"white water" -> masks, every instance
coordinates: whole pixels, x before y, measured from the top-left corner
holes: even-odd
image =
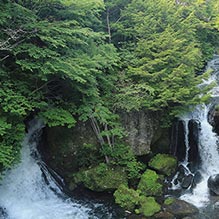
[[[191,203],[198,207],[202,207],[208,204],[209,200],[209,193],[207,183],[209,177],[215,174],[219,174],[219,163],[218,142],[219,138],[213,131],[212,127],[208,121],[208,114],[212,104],[207,105],[203,105],[197,106],[195,110],[191,113],[185,115],[181,118],[187,126],[188,121],[192,119],[196,120],[200,122],[199,145],[199,151],[201,159],[201,166],[200,170],[203,180],[193,189],[192,193],[187,193],[180,198]],[[213,69],[214,71],[212,75],[208,80],[204,81],[200,86],[204,86],[209,84],[217,79],[219,71],[219,58],[217,55],[214,60],[209,63],[208,67]],[[219,85],[211,91],[213,99],[219,96]],[[185,134],[185,141],[188,142],[188,132],[188,128],[186,128]],[[188,153],[186,153],[186,160],[183,162],[186,166],[188,163]],[[188,152],[188,143],[186,145]]]
[[[89,216],[91,209],[64,197],[64,195],[55,181],[48,172],[44,171],[44,173],[48,182],[46,183],[40,168],[43,164],[36,149],[42,125],[40,122],[35,122],[24,139],[21,157],[21,163],[8,172],[7,173],[0,187],[0,205],[7,213],[9,215],[4,217],[7,219],[89,219],[97,218],[93,216]]]

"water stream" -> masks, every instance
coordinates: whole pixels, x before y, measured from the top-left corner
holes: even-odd
[[[208,120],[210,110],[211,110],[214,101],[218,98],[219,94],[219,86],[214,87],[211,92],[212,94],[212,99],[211,103],[207,105],[203,104],[196,107],[196,109],[192,112],[182,116],[181,119],[184,124],[185,135],[184,140],[185,138],[186,151],[185,160],[181,164],[188,170],[189,170],[188,166],[189,162],[188,158],[189,156],[189,151],[190,147],[188,138],[189,134],[188,122],[191,120],[196,121],[200,124],[199,136],[198,143],[199,151],[199,155],[201,159],[201,163],[199,167],[199,171],[201,174],[202,178],[201,182],[198,183],[195,188],[191,191],[190,187],[180,198],[197,206],[198,207],[203,207],[208,205],[209,201],[209,192],[208,188],[207,183],[209,177],[215,174],[219,174],[219,156],[218,147],[219,137],[213,132],[213,128]],[[213,72],[210,78],[202,83],[200,86],[203,87],[217,80],[219,72],[219,56],[215,56],[213,60],[208,64],[208,68],[212,68]]]
[[[81,203],[66,196],[62,191],[59,185],[50,174],[40,157],[40,155],[37,150],[37,145],[39,141],[42,127],[43,127],[42,123],[38,121],[33,121],[27,134],[23,142],[23,147],[21,153],[21,162],[16,166],[5,174],[5,176],[0,186],[0,207],[4,210],[4,214],[0,215],[0,219],[89,219],[112,218],[109,212],[105,211],[102,217],[98,216],[93,213],[95,208],[102,207],[101,204],[95,204],[91,207],[85,203]]]

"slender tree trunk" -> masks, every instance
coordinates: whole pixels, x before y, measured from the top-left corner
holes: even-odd
[[[110,20],[110,12],[108,8],[106,14],[107,25],[108,33],[109,43],[111,43],[111,33]]]

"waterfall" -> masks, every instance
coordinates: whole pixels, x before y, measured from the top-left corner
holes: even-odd
[[[42,123],[38,121],[33,121],[31,126],[23,142],[23,145],[21,153],[21,162],[6,173],[4,178],[0,186],[0,207],[6,212],[4,218],[5,219],[89,219],[97,219],[97,217],[93,215],[90,208],[84,204],[83,205],[78,202],[67,197],[63,194],[59,185],[52,177],[41,159],[37,149],[37,145],[39,142],[41,132],[43,127]],[[104,218],[111,218],[106,214]]]
[[[181,118],[184,122],[185,136],[186,154],[184,162],[181,164],[187,167],[188,163],[189,149],[189,143],[188,138],[189,132],[188,125],[188,121],[195,120],[199,122],[200,126],[199,137],[198,142],[199,150],[201,161],[199,172],[200,172],[202,176],[202,180],[196,186],[192,191],[186,191],[180,198],[193,204],[198,207],[202,207],[208,204],[209,198],[209,193],[207,183],[209,177],[215,174],[219,174],[219,160],[218,143],[219,137],[213,132],[213,128],[210,124],[208,120],[209,111],[211,110],[212,106],[211,103],[207,105],[203,104],[196,107],[194,111],[183,116]],[[200,87],[204,86],[216,81],[218,76],[219,70],[219,56],[215,56],[215,58],[209,63],[207,67],[212,69],[213,72],[210,78],[202,83]],[[217,86],[211,90],[212,96],[212,103],[219,95],[219,86]]]

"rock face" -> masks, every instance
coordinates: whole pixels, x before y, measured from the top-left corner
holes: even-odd
[[[218,195],[219,195],[219,174],[215,174],[217,175],[210,176],[208,180],[208,187],[213,194]]]
[[[192,216],[198,213],[198,209],[194,206],[182,200],[175,199],[173,202],[168,205],[166,205],[166,211],[170,212],[172,214],[177,218],[181,218],[189,216]]]
[[[100,155],[98,151],[100,150],[100,146],[96,137],[92,129],[90,122],[83,123],[79,121],[76,126],[70,129],[62,127],[45,128],[43,134],[44,142],[41,148],[41,153],[44,159],[49,166],[63,176],[63,175],[67,175],[68,172],[77,172],[80,167],[83,166],[83,161],[88,166],[98,164],[98,159]],[[165,139],[169,139],[166,131],[163,135],[163,130],[159,126],[159,116],[155,113],[139,111],[140,112],[120,113],[122,125],[125,129],[127,136],[124,140],[132,149],[135,155],[144,155],[148,154],[151,150],[151,144],[154,143],[158,147],[160,139]],[[168,140],[167,140],[166,144],[168,147]]]
[[[176,156],[177,157],[179,161],[184,161],[186,154],[185,136],[185,132],[184,121],[179,120],[175,122],[172,128],[171,147],[172,154]],[[200,124],[195,120],[190,120],[188,124],[189,136],[188,134],[189,147],[190,145],[188,161],[193,163],[194,165],[199,164],[201,159],[200,160],[198,145],[199,138],[198,140]]]
[[[45,128],[43,135],[44,142],[40,149],[43,157],[47,164],[53,169],[63,176],[68,172],[74,172],[78,171],[79,166],[85,156],[81,153],[84,152],[80,149],[85,149],[87,158],[92,154],[94,158],[95,150],[98,151],[98,146],[98,142],[89,123],[83,123],[79,122],[74,128],[69,129],[65,127],[61,127]],[[94,162],[95,164],[95,157]],[[90,147],[93,146],[93,148]]]
[[[151,147],[152,143],[156,142],[161,138],[162,132],[159,127],[160,115],[147,111],[132,111],[134,112],[125,113],[121,113],[121,120],[122,124],[126,131],[128,135],[126,141],[131,147],[132,148],[135,155],[139,155],[139,156],[148,154],[151,150]]]

